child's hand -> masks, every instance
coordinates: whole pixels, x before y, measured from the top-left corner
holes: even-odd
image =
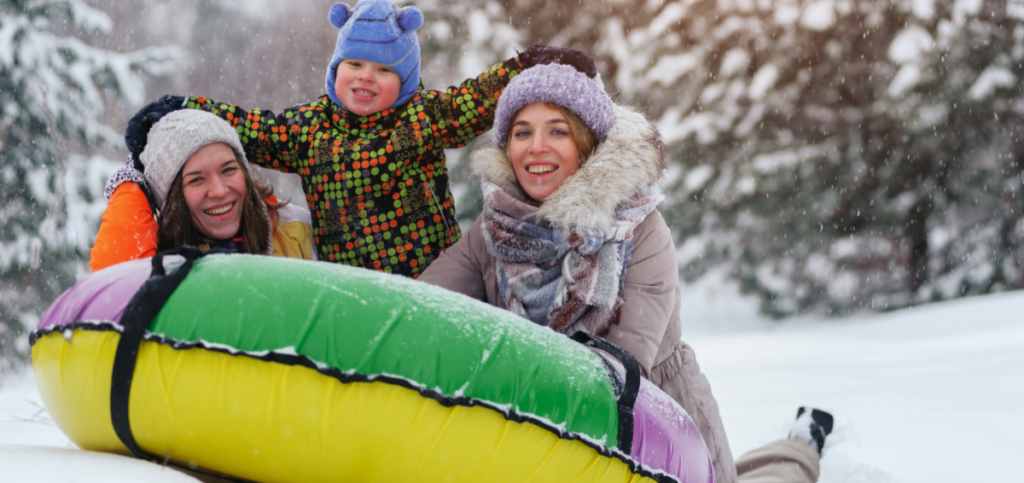
[[[538,65],[554,63],[572,66],[578,71],[593,79],[598,74],[593,59],[583,52],[575,49],[550,46],[546,46],[541,44],[534,44],[525,51],[518,55],[521,66],[525,69]]]
[[[184,96],[166,95],[139,110],[129,121],[125,133],[125,143],[134,160],[138,170],[142,171],[139,155],[143,152],[147,143],[148,133],[152,127],[166,114],[182,108],[185,98]]]

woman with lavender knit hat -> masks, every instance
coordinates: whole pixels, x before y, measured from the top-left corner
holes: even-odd
[[[594,68],[580,71],[570,66],[552,64],[530,67],[511,80],[499,100],[494,121],[494,144],[474,151],[470,156],[472,172],[480,177],[484,196],[484,210],[464,237],[446,251],[421,275],[420,280],[474,297],[567,335],[582,330],[604,338],[634,355],[646,377],[680,404],[697,424],[712,457],[717,482],[814,482],[818,478],[820,449],[832,425],[831,416],[821,410],[801,411],[790,437],[748,453],[734,464],[715,398],[696,361],[693,349],[681,340],[680,289],[676,252],[668,226],[656,208],[663,198],[658,185],[665,168],[665,154],[660,135],[639,111],[613,104]]]

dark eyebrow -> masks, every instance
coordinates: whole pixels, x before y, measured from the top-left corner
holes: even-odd
[[[227,166],[232,163],[236,163],[237,161],[236,159],[232,158],[223,162],[219,169],[221,169],[225,168]],[[193,172],[182,173],[182,177],[185,178],[184,177],[198,174],[202,173],[199,171],[191,171]]]
[[[553,119],[548,121],[545,123],[549,125],[552,124],[567,124],[569,123],[565,120],[561,119]],[[530,124],[523,120],[519,120],[514,123],[513,126],[516,126],[521,124],[524,125],[528,125]]]

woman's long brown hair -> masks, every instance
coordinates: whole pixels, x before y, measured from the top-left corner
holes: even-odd
[[[272,228],[270,220],[264,215],[264,205],[271,217],[275,216],[275,212],[283,203],[271,205],[263,201],[273,194],[273,188],[269,183],[266,187],[255,185],[248,171],[236,154],[235,158],[244,177],[246,191],[242,205],[242,217],[239,229],[244,253],[263,254],[267,253]],[[169,190],[165,208],[160,218],[160,224],[157,235],[158,252],[179,247],[185,244],[195,246],[211,241],[199,232],[194,225],[184,196],[182,171],[179,171]]]

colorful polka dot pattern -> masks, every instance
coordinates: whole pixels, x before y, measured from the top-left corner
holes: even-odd
[[[446,248],[461,237],[450,188],[444,148],[461,148],[491,127],[497,100],[505,86],[520,68],[515,58],[491,67],[480,76],[443,91],[421,90],[404,105],[367,116],[358,116],[340,108],[326,96],[310,104],[296,106],[279,114],[258,110],[245,111],[236,106],[218,103],[204,98],[190,98],[188,107],[210,111],[236,126],[250,161],[264,167],[300,175],[314,223],[314,237],[319,259],[415,277]]]

